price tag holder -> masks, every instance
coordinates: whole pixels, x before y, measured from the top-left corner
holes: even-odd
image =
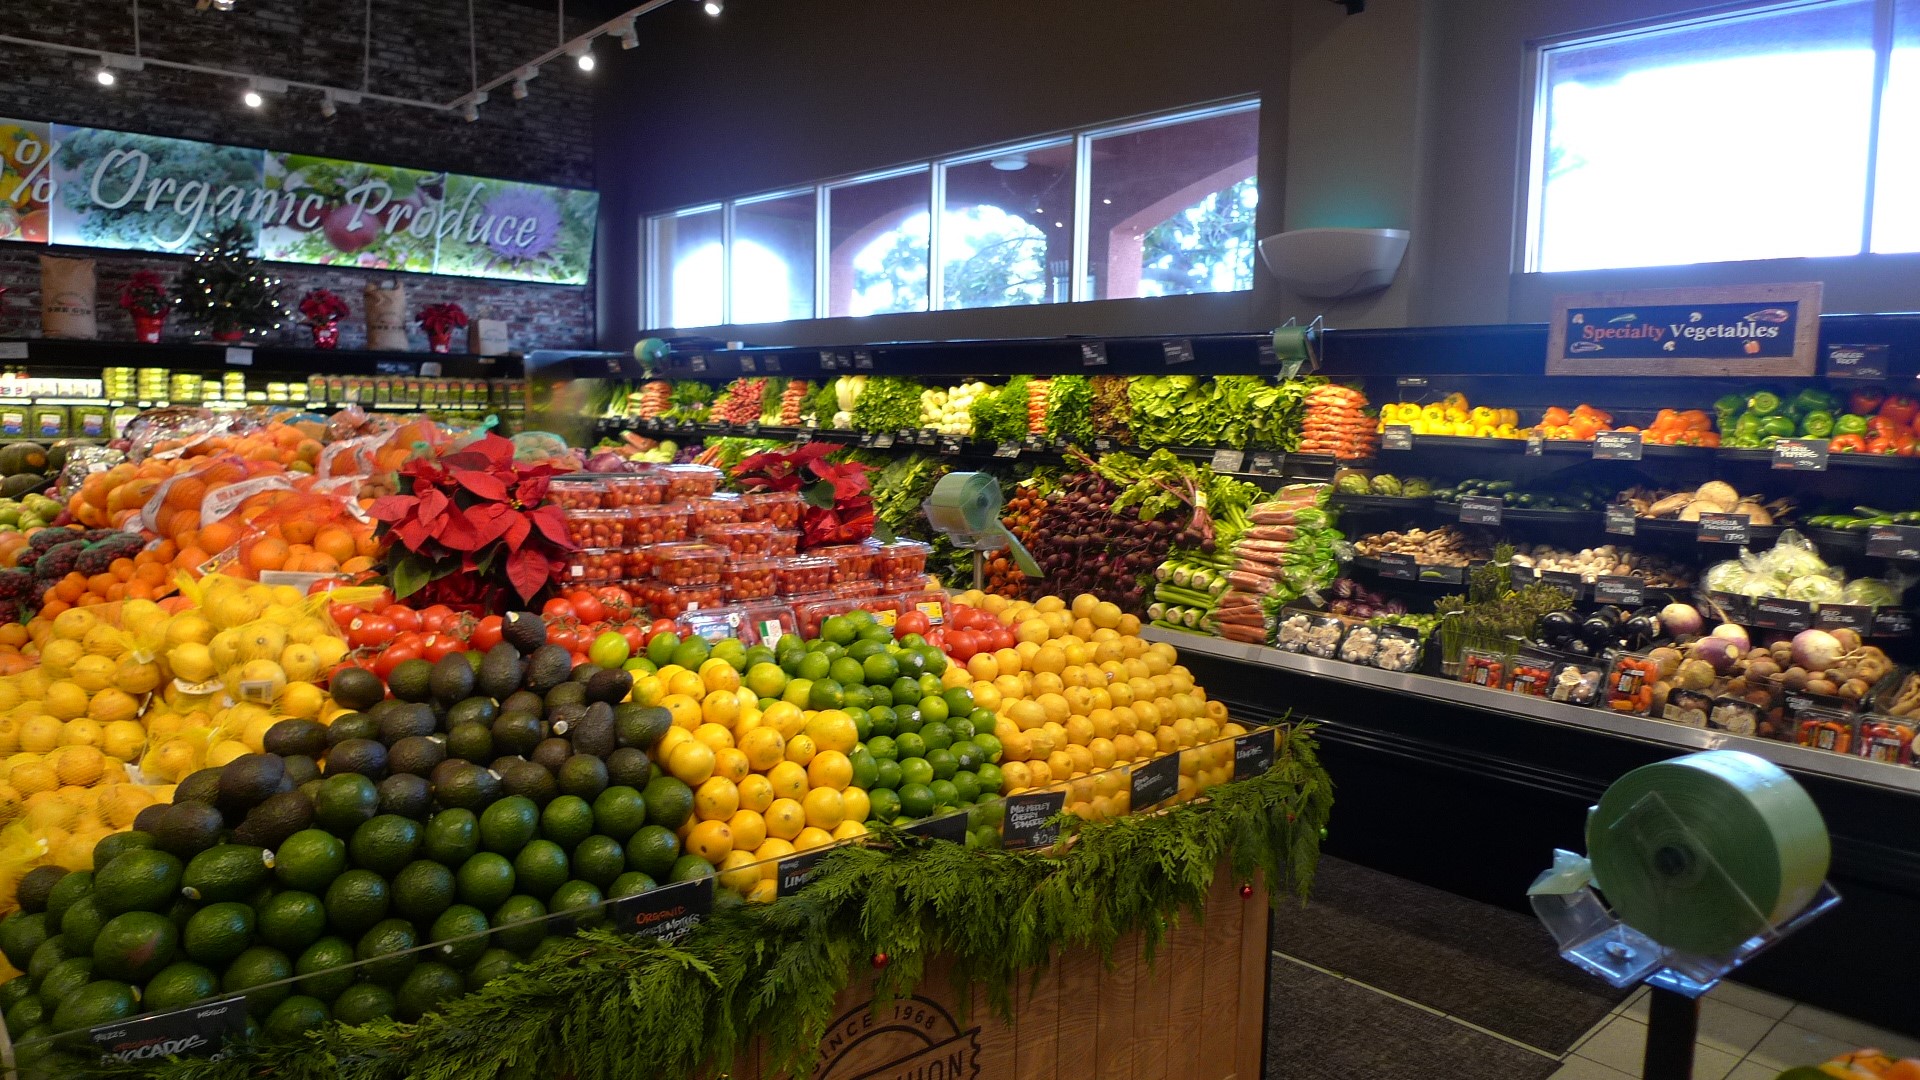
[[[1430,565],[1418,567],[1418,580],[1430,582],[1459,584],[1464,583],[1467,568],[1461,566],[1439,565]]]
[[[245,1033],[247,1019],[246,1002],[242,996],[135,1020],[98,1026],[88,1030],[88,1040],[104,1057],[122,1063],[157,1062],[169,1056],[210,1057],[220,1054],[229,1039],[237,1039]]]
[[[1828,378],[1870,381],[1883,381],[1888,377],[1890,347],[1885,344],[1853,345],[1828,344],[1825,351],[1825,370]]]
[[[1524,456],[1535,457],[1540,457],[1544,455],[1544,438],[1537,433],[1527,435]]]
[[[1814,627],[1823,630],[1851,629],[1864,636],[1872,636],[1874,608],[1869,605],[1822,604],[1814,614]]]
[[[1750,540],[1750,520],[1747,515],[1733,513],[1703,512],[1700,516],[1696,538],[1700,543],[1745,544]]]
[[[1108,437],[1097,437],[1093,440],[1096,453],[1101,454],[1105,454],[1113,452],[1116,448],[1114,441]]]
[[[1637,510],[1629,503],[1614,503],[1607,506],[1604,513],[1604,531],[1609,534],[1628,536],[1636,535],[1637,528]]]
[[[1771,467],[1776,470],[1803,471],[1826,471],[1828,467],[1829,449],[1827,440],[1815,439],[1783,439],[1776,442],[1773,448]]]
[[[1764,596],[1752,599],[1749,617],[1753,625],[1766,628],[1797,632],[1812,627],[1814,618],[1813,607],[1809,601]]]
[[[805,445],[810,444],[815,438],[815,429],[808,427],[799,429],[796,434],[795,441],[797,445]]]
[[[993,453],[994,458],[1004,458],[1009,459],[1016,458],[1020,455],[1021,447],[1018,442],[1009,440],[998,444]]]
[[[777,876],[777,895],[785,897],[800,890],[810,883],[817,873],[819,863],[835,849],[832,845],[783,858],[776,864]]]
[[[778,356],[766,356],[763,365],[765,372],[772,374],[776,374],[781,372],[781,365]]]
[[[742,431],[745,436],[750,437],[756,437],[760,435],[762,428],[761,422],[756,421],[752,421],[743,426]]]
[[[688,362],[689,370],[695,374],[705,374],[708,369],[708,357],[704,354],[695,354],[690,356]]]
[[[874,356],[869,350],[855,350],[853,354],[853,367],[857,370],[872,370],[874,366]]]
[[[231,346],[224,350],[225,363],[230,366],[249,367],[254,364],[254,348],[249,346]]]
[[[1238,781],[1262,775],[1271,769],[1276,758],[1277,733],[1273,728],[1237,736],[1234,741],[1234,779]]]
[[[961,450],[961,441],[957,436],[941,435],[938,439],[938,451],[944,455],[957,455]]]
[[[933,447],[939,445],[939,435],[931,429],[920,429],[917,433],[915,439],[919,445]]]
[[[1003,800],[1004,810],[1002,841],[1004,849],[1019,850],[1043,847],[1053,844],[1059,837],[1059,826],[1049,824],[1050,819],[1059,814],[1064,804],[1065,791],[1044,791],[1010,796]]]
[[[758,365],[756,359],[750,356],[742,356],[739,361],[741,370],[743,374],[755,374],[758,370]]]
[[[0,360],[29,360],[29,342],[0,342]]]
[[[1162,352],[1165,363],[1170,366],[1191,363],[1194,359],[1194,351],[1191,341],[1187,339],[1176,339],[1162,342]]]
[[[821,350],[818,354],[820,370],[825,371],[832,371],[837,370],[841,367],[840,358],[837,354],[829,350]]]
[[[1501,524],[1503,519],[1503,503],[1500,499],[1481,496],[1467,496],[1460,499],[1458,520],[1462,524],[1497,526]]]
[[[871,445],[875,449],[887,449],[892,447],[896,440],[894,433],[888,432],[883,432],[873,435]]]
[[[1413,429],[1407,425],[1384,425],[1381,438],[1381,449],[1393,451],[1409,451],[1413,449]]]
[[[932,840],[943,840],[958,844],[964,844],[967,836],[969,820],[968,813],[961,812],[931,818],[909,826],[904,830],[910,834],[919,836]]]
[[[1900,607],[1882,607],[1874,609],[1873,624],[1874,636],[1885,637],[1906,637],[1912,633],[1912,620],[1907,610]]]
[[[1750,603],[1748,597],[1738,594],[1719,592],[1708,592],[1709,603],[1718,609],[1722,616],[1722,621],[1740,623],[1750,622]]]
[[[1604,575],[1596,578],[1593,596],[1595,602],[1636,608],[1645,602],[1645,585],[1642,579],[1626,575]]]
[[[1537,576],[1540,583],[1559,589],[1576,600],[1582,598],[1586,587],[1583,578],[1578,573],[1557,571],[1539,571]]]
[[[1137,809],[1144,809],[1161,802],[1177,793],[1180,774],[1180,755],[1171,754],[1142,765],[1136,765],[1130,771],[1130,806]]]
[[[669,884],[614,901],[609,908],[613,929],[634,936],[654,938],[672,944],[691,934],[711,912],[715,897],[715,878],[709,875],[693,880]]]
[[[1396,389],[1401,392],[1414,391],[1427,389],[1429,385],[1429,378],[1417,376],[1400,376],[1395,379]]]
[[[1904,525],[1875,525],[1868,528],[1865,551],[1869,556],[1905,560],[1920,560],[1920,527]]]
[[[1644,445],[1641,432],[1602,432],[1595,435],[1592,447],[1592,459],[1608,461],[1642,461]]]
[[[1785,690],[1782,695],[1782,702],[1786,716],[1796,719],[1811,711],[1823,711],[1849,713],[1856,711],[1856,704],[1838,696],[1813,693],[1803,690]]]
[[[1420,569],[1412,555],[1388,553],[1377,556],[1378,572],[1381,577],[1390,580],[1417,581],[1420,577]]]
[[[1271,340],[1267,339],[1260,342],[1256,349],[1256,363],[1260,366],[1278,366],[1280,361]]]
[[[863,448],[873,448],[875,441],[875,437],[874,433],[868,432],[864,432],[859,435],[858,445]]]
[[[1079,347],[1080,356],[1083,367],[1104,367],[1110,364],[1106,343],[1102,341],[1082,342]]]
[[[1250,456],[1246,466],[1247,471],[1255,475],[1279,476],[1284,474],[1284,455],[1278,452],[1266,451],[1255,451]]]
[[[1532,567],[1512,564],[1509,569],[1509,574],[1512,585],[1516,590],[1538,582],[1538,575]]]
[[[1213,454],[1210,465],[1212,470],[1217,473],[1233,473],[1241,471],[1245,457],[1244,452],[1231,449],[1216,449]]]
[[[1044,436],[1030,434],[1023,439],[1023,449],[1027,452],[1041,452],[1050,449],[1050,444]]]

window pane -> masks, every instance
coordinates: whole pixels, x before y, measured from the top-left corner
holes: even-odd
[[[844,316],[928,310],[928,252],[930,240],[930,170],[922,169],[907,174],[833,188],[828,191],[829,255],[829,316]]]
[[[1920,0],[1896,0],[1895,40],[1883,98],[1874,209],[1873,250],[1877,252],[1920,252],[1920,202],[1913,195],[1920,187]]]
[[[944,308],[976,308],[1068,301],[1073,232],[1074,156],[1071,140],[1048,146],[1000,154],[988,159],[947,166],[940,236]]]
[[[1849,255],[1860,251],[1874,66],[1872,0],[1843,1],[1734,17],[1547,49],[1543,54],[1546,143],[1536,270],[1555,271],[1790,257]]]
[[[1251,108],[1128,133],[1105,136],[1092,140],[1089,254],[1090,298],[1126,298],[1244,290],[1252,287],[1257,201],[1258,108]]]
[[[731,263],[732,291],[731,321],[738,324],[813,318],[814,311],[816,214],[814,192],[739,202],[735,205]]]
[[[654,269],[657,308],[667,327],[692,327],[718,325],[723,322],[722,297],[723,282],[722,217],[719,206],[654,218],[655,246],[652,263]]]

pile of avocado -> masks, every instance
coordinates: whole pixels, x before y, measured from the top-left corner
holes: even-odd
[[[572,662],[567,650],[546,643],[546,626],[537,614],[509,615],[501,643],[488,651],[401,663],[384,686],[373,673],[350,667],[333,677],[333,699],[350,710],[326,725],[307,719],[286,719],[267,731],[262,752],[186,776],[169,803],[141,811],[132,831],[105,837],[94,849],[92,870],[34,869],[19,882],[20,911],[0,922],[0,950],[23,974],[0,985],[0,1006],[22,1063],[45,1075],[71,1074],[88,1028],[221,995],[245,995],[251,1028],[290,1038],[332,1018],[353,1024],[388,1015],[411,1021],[560,941],[548,913],[596,907],[603,900],[713,873],[706,861],[682,851],[676,832],[694,810],[688,785],[655,772],[649,752],[672,724],[667,710],[627,702],[631,673]]]

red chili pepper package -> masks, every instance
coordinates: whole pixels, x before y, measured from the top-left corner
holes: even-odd
[[[1797,742],[1804,747],[1844,754],[1853,753],[1855,733],[1855,718],[1837,711],[1813,709],[1802,712],[1799,717]]]
[[[1502,688],[1507,680],[1507,659],[1504,655],[1480,649],[1465,649],[1459,667],[1459,681],[1475,685],[1496,689]]]
[[[1913,743],[1916,731],[1920,729],[1920,719],[1874,714],[1869,714],[1859,719],[1855,751],[1859,756],[1886,763],[1905,766],[1913,764]]]

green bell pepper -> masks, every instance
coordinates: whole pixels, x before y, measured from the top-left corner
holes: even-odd
[[[1834,425],[1834,435],[1863,435],[1867,430],[1868,418],[1857,414],[1848,413],[1837,418]]]
[[[1762,439],[1768,439],[1791,438],[1796,432],[1796,425],[1791,417],[1777,415],[1768,417],[1761,422],[1759,433]]]
[[[1734,435],[1743,440],[1753,440],[1758,438],[1764,419],[1760,414],[1750,411],[1740,415],[1734,426]]]
[[[1736,416],[1746,407],[1746,399],[1738,394],[1729,394],[1717,400],[1714,404],[1715,411],[1723,416]]]
[[[1788,411],[1797,414],[1804,414],[1821,411],[1830,412],[1837,402],[1834,396],[1826,391],[1810,387],[1799,392],[1788,407]]]
[[[1815,438],[1829,438],[1832,434],[1835,422],[1832,413],[1824,410],[1816,410],[1806,414],[1802,422],[1802,434]]]
[[[1780,411],[1780,395],[1770,390],[1762,390],[1747,399],[1747,409],[1762,416],[1770,416]]]

